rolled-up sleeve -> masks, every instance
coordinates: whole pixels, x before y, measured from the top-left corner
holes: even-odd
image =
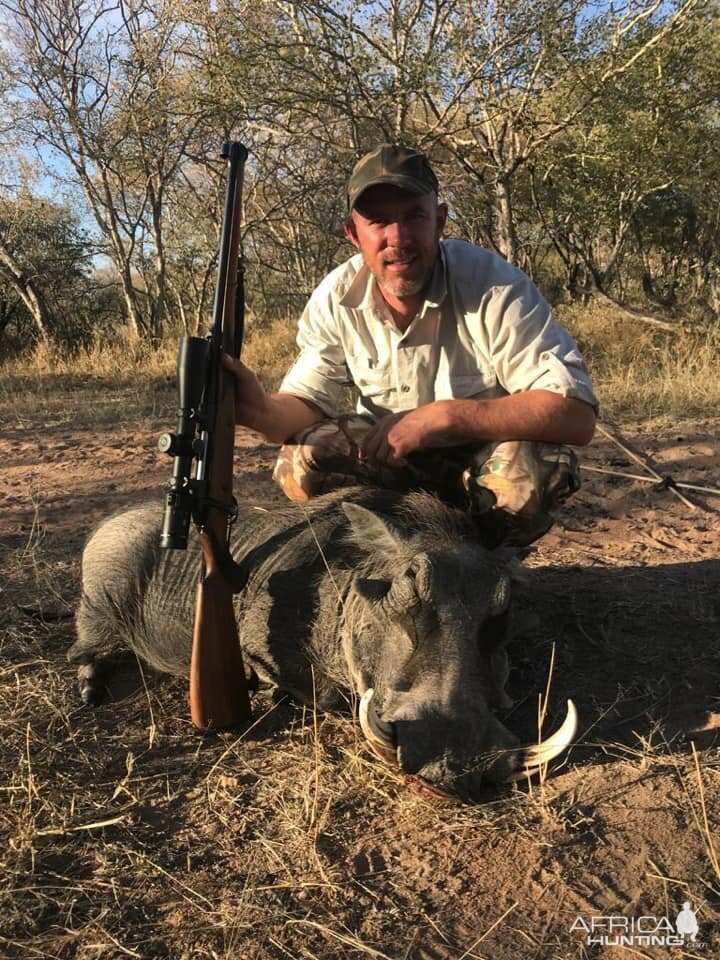
[[[542,389],[587,402],[598,411],[598,403],[586,364],[573,338],[553,317],[551,309],[530,279],[521,275],[521,279],[505,287],[496,288],[486,307],[485,316],[485,328],[494,367],[501,386],[509,393]]]
[[[310,401],[330,417],[336,416],[343,387],[350,383],[344,352],[329,304],[321,302],[319,297],[311,297],[300,319],[298,326],[297,342],[300,352],[295,362],[281,383],[279,390]]]

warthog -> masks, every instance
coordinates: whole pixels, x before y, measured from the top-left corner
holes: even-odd
[[[322,709],[337,707],[350,693],[358,698],[361,727],[376,751],[432,790],[473,797],[483,780],[505,781],[533,771],[566,748],[576,728],[572,704],[561,730],[543,744],[523,747],[495,714],[509,705],[505,693],[511,590],[507,552],[480,547],[471,518],[425,493],[402,494],[378,489],[358,488],[321,496],[302,509],[296,503],[265,509],[241,506],[232,534],[232,555],[249,573],[247,585],[234,601],[244,657],[261,678]],[[90,538],[83,555],[82,597],[77,614],[77,640],[68,653],[70,660],[79,663],[80,692],[87,703],[96,700],[102,691],[95,658],[120,641],[156,669],[178,675],[188,675],[195,586],[200,563],[198,543],[193,539],[185,553],[158,549],[162,510],[152,502],[107,519]]]

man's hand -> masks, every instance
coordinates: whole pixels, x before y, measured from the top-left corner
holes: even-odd
[[[449,409],[447,401],[436,401],[413,410],[387,415],[378,421],[365,439],[361,451],[361,457],[374,464],[385,464],[389,466],[403,466],[407,455],[422,448],[448,446],[458,442],[457,438],[450,433]]]
[[[256,375],[238,359],[224,354],[222,360],[224,368],[235,377],[235,417],[236,423],[263,432],[263,426],[267,419],[269,410],[269,397]]]
[[[585,445],[592,439],[595,422],[595,412],[589,404],[579,399],[569,398],[544,390],[536,390],[498,398],[482,399],[457,399],[436,401],[410,411],[388,415],[379,420],[367,436],[360,455],[371,463],[400,466],[407,455],[419,449],[438,448],[480,441],[532,440],[554,444]]]

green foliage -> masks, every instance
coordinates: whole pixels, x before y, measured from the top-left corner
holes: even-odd
[[[633,52],[647,44],[653,33],[646,24],[625,41],[632,62],[585,112],[554,141],[544,163],[533,170],[533,202],[543,222],[545,238],[551,242],[565,265],[566,284],[572,293],[597,289],[625,298],[651,301],[683,311],[694,304],[701,285],[720,306],[717,258],[708,252],[707,236],[717,240],[717,165],[720,143],[717,119],[720,96],[717,85],[718,17],[704,10],[652,48],[652,56],[632,61]],[[560,86],[552,95],[564,98],[567,92]]]
[[[25,193],[12,199],[0,200],[0,333],[0,337],[18,344],[32,344],[42,334],[37,317],[32,314],[22,296],[22,288],[31,285],[37,290],[42,309],[40,321],[46,328],[45,333],[59,342],[71,343],[89,338],[100,314],[102,299],[93,283],[92,246],[85,230],[81,227],[77,214],[66,205],[55,203]]]

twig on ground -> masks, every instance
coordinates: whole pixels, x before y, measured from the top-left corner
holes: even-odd
[[[583,464],[581,469],[585,471],[608,475],[654,484],[660,489],[671,489],[676,488],[685,489],[717,495],[720,495],[720,489],[677,481],[673,478],[667,476],[659,480],[649,476],[645,476]]]
[[[56,828],[50,828],[37,831],[35,836],[60,836],[75,832],[90,831],[126,822],[127,816],[124,814],[112,818],[79,825]]]
[[[487,938],[492,931],[518,906],[518,901],[514,901],[501,916],[497,918],[483,934],[474,941],[471,945],[457,960],[462,960],[472,955],[471,952],[477,945]]]
[[[340,933],[321,923],[315,921],[303,919],[292,919],[285,922],[287,926],[304,926],[314,928],[324,935],[338,941],[348,947],[365,954],[377,960],[393,960],[388,955],[377,950],[364,943],[353,935],[348,935]]]
[[[697,778],[700,803],[700,807],[702,815],[702,823],[703,835],[709,859],[713,869],[717,878],[720,879],[720,864],[713,840],[713,835],[709,825],[703,780],[696,748],[694,741],[691,741],[691,745]],[[693,812],[697,821],[697,816],[693,806]]]
[[[598,424],[597,427],[598,431],[613,442],[629,457],[640,465],[658,481],[664,481],[664,479],[655,469],[636,453],[627,445],[627,441],[622,441],[615,435]],[[687,506],[694,511],[698,507],[673,486],[667,488]]]
[[[682,322],[669,322],[641,312],[607,296],[596,291],[593,295],[593,299],[604,305],[609,306],[620,312],[627,317],[675,334],[682,334],[686,328]]]

